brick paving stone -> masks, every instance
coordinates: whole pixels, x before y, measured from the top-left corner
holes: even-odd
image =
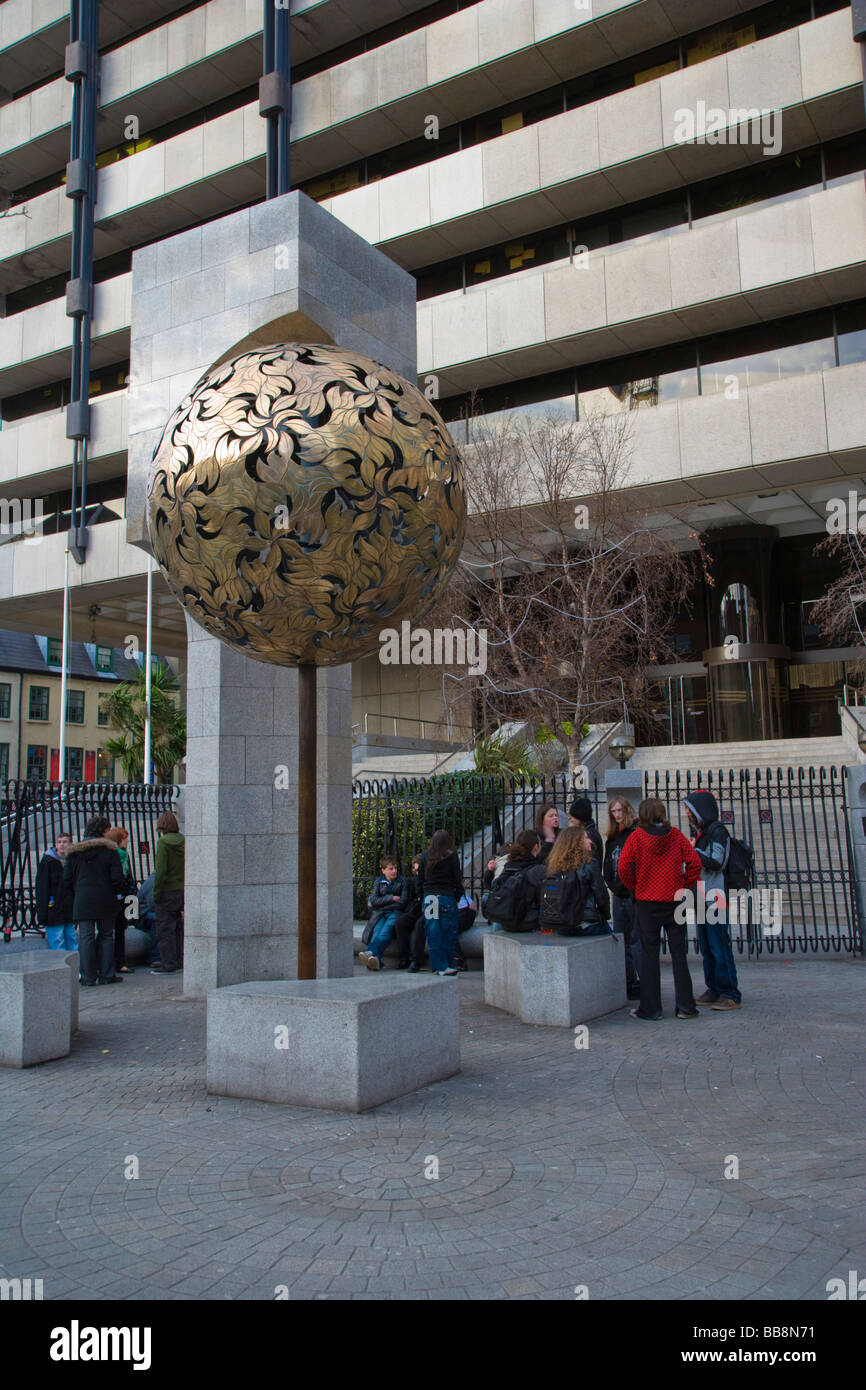
[[[668,1020],[642,1035],[622,1011],[591,1023],[591,1048],[575,1055],[568,1030],[530,1028],[483,1004],[483,977],[476,971],[460,978],[463,1073],[360,1117],[207,1096],[204,1086],[204,1007],[157,978],[136,973],[121,1007],[95,991],[82,993],[82,1030],[69,1057],[23,1071],[0,1071],[0,1123],[4,1137],[0,1192],[0,1241],[6,1277],[41,1277],[50,1298],[273,1299],[276,1285],[288,1285],[291,1299],[573,1299],[575,1285],[586,1283],[593,1299],[823,1299],[828,1278],[866,1267],[862,1015],[866,964],[818,960],[740,966],[749,1006],[734,1018],[708,1017],[701,1038]],[[127,1154],[139,1157],[141,1178],[127,1181],[122,1172]],[[440,1179],[423,1180],[424,1157],[440,1157]],[[728,1154],[740,1156],[740,1180],[723,1177]]]

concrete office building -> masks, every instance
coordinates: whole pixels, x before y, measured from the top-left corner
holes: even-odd
[[[835,569],[812,554],[825,529],[827,499],[866,491],[866,144],[858,7],[841,0],[439,0],[294,0],[292,174],[295,184],[418,277],[418,379],[436,378],[440,406],[460,437],[473,391],[485,413],[634,409],[633,495],[675,536],[704,535],[716,559],[716,588],[694,582],[675,641],[681,664],[656,672],[663,743],[837,733],[836,700],[856,676],[864,649],[827,649],[809,611]],[[204,270],[184,283],[156,259],[151,346],[181,382],[198,349],[182,295],[209,296],[229,327],[233,305],[274,294],[273,249],[249,257],[241,273],[207,225],[265,198],[265,124],[258,111],[263,19],[261,1],[104,0],[100,7],[100,45],[86,554],[72,569],[72,636],[95,639],[108,648],[144,631],[146,553],[126,537],[127,394],[137,388],[129,343],[132,250],[201,226]],[[73,472],[73,441],[66,436],[74,330],[67,314],[74,199],[67,196],[72,84],[63,75],[70,20],[64,0],[7,0],[0,8],[0,296],[0,492],[5,501],[43,499],[43,537],[37,546],[8,535],[0,547],[0,627],[58,635]],[[442,711],[439,676],[366,659],[355,667],[353,720],[398,718],[400,734],[428,733]],[[181,610],[156,575],[154,648],[183,660],[187,641]],[[725,661],[719,650],[730,633],[746,644],[748,660]]]

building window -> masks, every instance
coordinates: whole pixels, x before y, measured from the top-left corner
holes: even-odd
[[[0,784],[4,783],[8,780],[9,772],[9,743],[0,743]]]
[[[29,711],[28,718],[32,721],[45,721],[49,720],[50,691],[49,687],[37,686],[31,686],[29,693]]]
[[[85,719],[85,692],[77,690],[67,690],[67,710],[66,715],[67,723],[82,724]]]
[[[46,746],[27,745],[26,775],[28,780],[35,780],[44,781],[46,776],[47,750]]]
[[[109,697],[109,692],[98,692],[98,700],[97,725],[104,727],[109,726],[110,722],[107,712],[104,707],[104,703]]]
[[[81,782],[83,778],[83,749],[79,747],[68,747],[66,750],[66,756],[65,760],[66,764],[65,776],[66,780],[77,782]]]
[[[0,682],[0,719],[9,719],[11,716],[11,684],[7,682]]]
[[[104,672],[113,672],[114,668],[114,653],[112,648],[97,646],[95,664],[97,671]]]
[[[47,664],[51,666],[60,666],[62,663],[62,639],[48,638],[46,660]]]

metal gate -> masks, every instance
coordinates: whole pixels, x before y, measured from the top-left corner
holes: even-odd
[[[15,932],[38,932],[35,901],[36,873],[40,859],[62,830],[70,833],[74,841],[82,839],[86,822],[93,816],[102,815],[129,832],[130,868],[136,883],[140,885],[152,870],[157,835],[155,822],[162,811],[172,809],[179,790],[176,786],[154,786],[138,784],[54,783],[12,781],[5,783],[0,808],[0,908],[5,939]]]
[[[732,835],[752,846],[755,862],[755,893],[748,918],[731,924],[732,940],[739,953],[755,957],[797,953],[820,954],[860,953],[862,942],[849,846],[845,776],[838,767],[670,772],[647,771],[644,778],[646,796],[658,797],[666,804],[672,824],[689,833],[683,802],[690,791],[710,791],[718,803],[720,816]]]

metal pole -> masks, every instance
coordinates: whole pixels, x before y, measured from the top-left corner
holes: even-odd
[[[152,555],[148,552],[147,583],[146,617],[145,692],[146,705],[145,710],[143,768],[143,783],[148,784],[152,782],[151,765],[151,675],[152,653],[152,580],[153,564]]]
[[[58,779],[62,786],[65,780],[66,719],[69,609],[69,549],[67,546],[64,557],[63,620],[62,629],[61,683],[60,702],[60,726]]]
[[[316,958],[317,936],[316,772],[317,756],[317,667],[304,664],[299,666],[298,745],[298,980],[315,979],[317,972]]]

